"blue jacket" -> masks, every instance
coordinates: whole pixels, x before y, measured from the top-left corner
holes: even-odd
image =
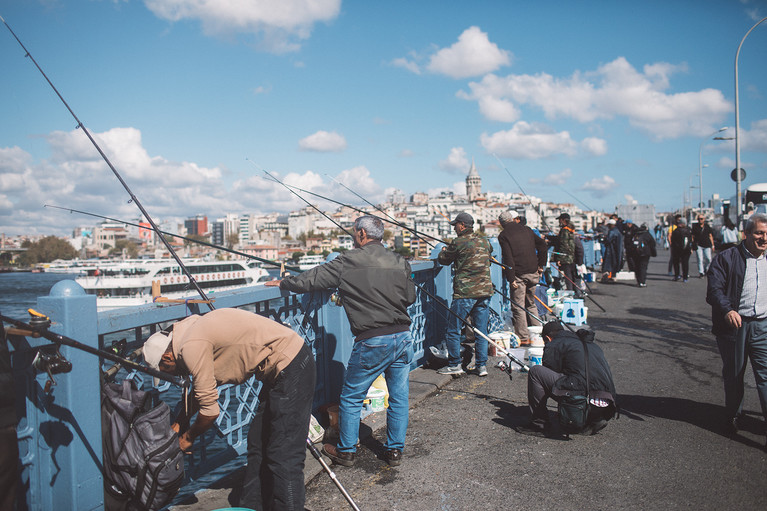
[[[729,311],[737,311],[743,287],[746,265],[746,257],[744,243],[718,253],[713,259],[707,272],[707,291],[706,302],[712,306],[712,334],[720,336],[734,335],[738,331],[726,322],[725,317]]]

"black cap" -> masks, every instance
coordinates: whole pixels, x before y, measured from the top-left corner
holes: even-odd
[[[457,214],[454,220],[450,222],[450,225],[456,225],[457,223],[461,223],[467,226],[473,226],[474,221],[473,217],[469,214],[465,212],[462,212]]]
[[[555,219],[559,220],[561,219],[570,220],[570,215],[567,213],[562,213]]]

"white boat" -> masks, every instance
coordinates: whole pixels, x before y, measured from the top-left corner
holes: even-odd
[[[47,273],[72,274],[81,274],[87,270],[96,268],[99,264],[99,260],[79,260],[81,259],[65,260],[58,259],[48,263],[42,263],[37,266],[42,272]]]
[[[325,262],[325,257],[321,255],[305,255],[298,259],[298,266],[301,271],[305,271]]]
[[[171,299],[199,298],[199,294],[176,262],[170,258],[138,260],[110,261],[86,269],[83,275],[74,279],[87,293],[97,295],[97,309],[105,310],[153,303],[152,282],[159,282],[161,296]],[[200,288],[208,294],[250,285],[260,284],[270,279],[269,273],[257,263],[244,260],[218,261],[208,261],[197,259],[185,259],[182,263],[194,277]]]

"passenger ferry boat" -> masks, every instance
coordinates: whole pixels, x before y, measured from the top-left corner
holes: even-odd
[[[301,271],[305,271],[325,262],[326,258],[321,255],[306,255],[299,258],[298,262],[298,266]]]
[[[83,287],[86,293],[97,295],[97,306],[99,310],[104,310],[153,303],[152,283],[159,280],[161,296],[174,299],[199,298],[199,295],[177,263],[171,259],[139,259],[103,263],[86,269],[75,281]],[[207,292],[214,292],[263,283],[271,277],[258,263],[245,260],[217,261],[208,261],[197,259],[182,260],[184,265],[194,277],[201,289]]]

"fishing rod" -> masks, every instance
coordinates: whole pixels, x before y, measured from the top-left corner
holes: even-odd
[[[588,298],[604,312],[608,312],[591,296],[592,291],[588,283],[586,283],[585,279],[582,279],[587,288],[590,293],[581,293]],[[578,284],[568,277],[561,269],[557,268],[559,274],[563,277],[569,282],[577,289],[578,288]]]
[[[176,237],[184,240],[213,248],[251,259],[278,267],[282,267],[282,263],[277,261],[273,261],[235,250],[213,244],[205,241],[183,236],[165,231],[160,231],[164,234],[172,237]],[[133,223],[118,219],[79,210],[47,204],[43,206],[86,215],[136,227],[145,228],[139,224]],[[285,266],[285,268],[301,273],[300,272],[304,271],[294,266]]]
[[[585,203],[568,191],[562,187],[560,186],[559,188],[568,195],[575,200],[580,203],[589,210],[592,211],[596,211],[596,210]]]
[[[156,378],[166,381],[183,388],[188,388],[190,384],[189,380],[183,378],[179,379],[172,375],[137,363],[129,359],[121,357],[109,351],[95,348],[63,335],[49,331],[51,323],[51,318],[29,308],[30,320],[28,324],[10,317],[0,314],[0,320],[13,325],[16,329],[10,329],[7,333],[35,337],[43,337],[53,342],[57,345],[65,345],[117,363],[127,368],[144,373]]]
[[[440,301],[436,296],[430,293],[422,286],[418,284],[410,277],[413,284],[425,294],[430,297],[458,319],[466,326],[473,330],[476,334],[480,336],[498,349],[506,353],[510,360],[514,362],[527,371],[529,368],[502,345],[500,345],[491,339],[453,311],[445,304]],[[260,169],[276,182],[282,185],[307,204],[319,212],[342,230],[348,233],[340,224],[325,214],[294,191],[263,169]]]
[[[539,206],[536,206],[527,194],[519,183],[510,172],[498,157],[495,153],[492,153],[496,159],[515,183],[533,208],[534,208],[544,226],[549,232],[553,232],[546,222],[544,217],[541,212]]]
[[[353,234],[343,227],[329,216],[318,208],[318,207],[312,204],[293,190],[287,185],[275,177],[264,169],[257,166],[252,160],[247,160],[258,168],[274,181],[281,185],[309,206],[314,209],[327,219],[340,228],[344,232],[351,237],[354,238]]]
[[[325,175],[329,177],[335,182],[359,198],[372,207],[376,210],[382,213],[394,224],[406,229],[415,234],[417,238],[423,241],[434,248],[434,245],[430,243],[426,240],[420,237],[419,233],[415,229],[411,229],[404,224],[399,222],[392,217],[385,211],[372,203],[356,192],[350,188],[334,178],[328,174]]]
[[[354,511],[360,511],[360,508],[356,504],[351,496],[339,481],[336,475],[323,459],[320,453],[309,438],[307,438],[307,448],[315,459],[319,462],[323,469],[328,475],[350,505]]]
[[[213,311],[214,307],[195,279],[193,275],[183,264],[180,257],[175,252],[168,241],[163,237],[158,227],[106,155],[84,124],[83,124],[31,54],[5,20],[0,15],[0,19],[10,32],[25,52],[25,57],[28,57],[42,75],[77,123],[76,129],[81,129],[117,178],[130,197],[130,202],[134,202],[168,250],[199,294]]]

